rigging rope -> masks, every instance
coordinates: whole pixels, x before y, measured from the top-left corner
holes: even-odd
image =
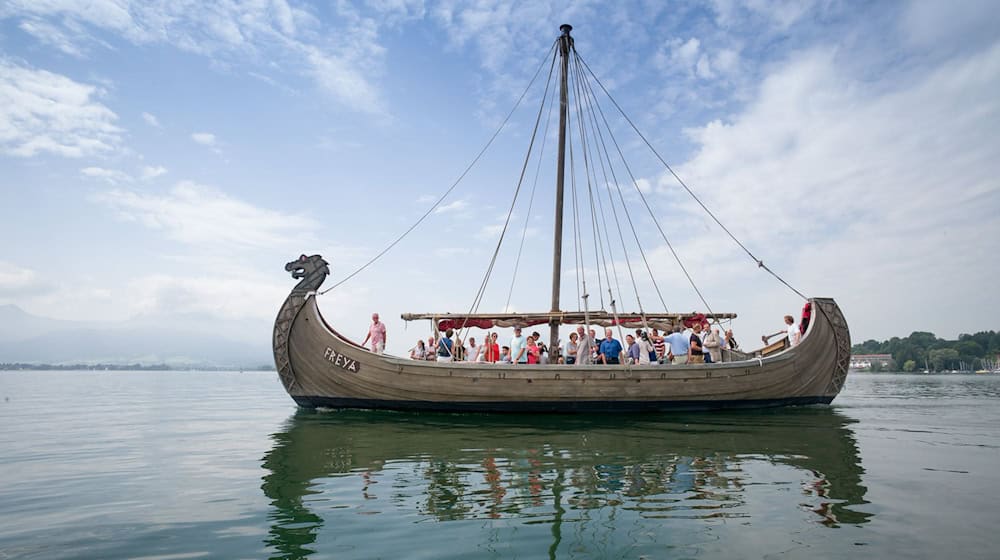
[[[573,229],[574,255],[577,279],[576,284],[578,297],[577,301],[579,310],[580,301],[586,297],[581,294],[581,285],[583,286],[582,291],[586,294],[585,281],[585,275],[582,253],[583,253],[582,244],[582,233],[580,225],[576,186],[575,182],[571,182],[571,195],[573,215]]]
[[[585,122],[582,107],[586,106],[587,110],[586,113],[590,118],[595,130],[601,131],[596,125],[596,120],[593,114],[593,108],[591,104],[594,101],[586,95],[586,86],[581,87],[581,81],[585,82],[587,76],[580,71],[579,62],[574,59],[575,77],[575,85],[577,92],[577,107],[580,114],[580,121]],[[625,258],[641,318],[645,330],[649,329],[647,318],[642,304],[638,289],[631,266],[621,229],[620,223],[617,219],[617,213],[615,209],[614,202],[609,189],[609,200],[614,214],[617,227]],[[651,281],[658,295],[665,312],[667,310],[658,286],[646,258],[640,242],[633,226],[632,231],[638,248],[645,264]],[[613,172],[613,166],[605,148],[603,152],[603,157],[596,158],[600,163],[605,180],[605,185],[609,185],[606,168],[603,163],[606,159]],[[587,139],[586,127],[581,124],[580,129],[581,138],[586,151],[585,155],[591,150],[591,146],[596,146],[596,142],[592,142]],[[606,236],[608,230],[600,195],[597,199],[604,230]],[[592,177],[594,183],[597,183],[596,169],[588,169],[588,189],[592,191],[590,183]],[[612,259],[612,268],[615,273],[615,281],[620,301],[622,299],[621,290],[616,268],[614,264],[614,259]],[[612,310],[615,314],[616,321],[617,319],[617,313],[614,299],[611,295],[611,300]],[[623,207],[623,211],[629,216],[627,208],[622,198]],[[600,157],[603,151],[595,147],[595,149]],[[619,324],[619,335],[621,336],[621,328]],[[593,195],[590,202],[593,206]],[[605,272],[607,275],[606,262],[605,264]],[[631,227],[631,218],[628,219]],[[603,256],[603,243],[602,245],[602,258]]]
[[[496,246],[480,287],[474,300],[459,329],[461,333],[465,332],[471,314],[475,313],[480,305],[502,244],[512,216],[524,179],[541,120],[544,104],[539,108],[529,145],[516,187],[515,192]],[[555,65],[556,58],[554,54],[546,84],[546,88],[543,94],[543,100],[548,94],[548,90]]]
[[[535,175],[530,195],[520,242],[509,289],[504,309],[506,311],[509,307],[518,272],[529,222],[531,217],[531,212],[538,182],[542,160],[544,156],[551,119],[554,103],[550,103],[537,162]],[[543,98],[543,109],[549,98],[547,96]],[[554,98],[555,89],[553,88],[552,92]]]
[[[581,148],[585,170],[585,176],[587,181],[588,199],[590,203],[591,225],[594,243],[595,265],[599,287],[600,304],[600,308],[604,310],[603,287],[601,279],[601,268],[603,265],[610,295],[611,281],[611,277],[607,273],[607,265],[604,256],[603,237],[599,234],[597,221],[593,206],[593,199],[590,175],[590,168],[587,148],[586,143],[581,133]],[[574,95],[576,113],[580,113],[579,108],[579,97]],[[582,121],[578,117],[577,122],[577,126],[582,128]],[[575,88],[576,88],[576,81],[572,80]],[[567,124],[569,124],[569,117],[567,117]],[[574,187],[576,186],[574,173]],[[599,248],[599,239],[602,241]],[[572,150],[572,139],[570,145]]]
[[[621,243],[622,249],[622,256],[625,260],[625,264],[628,269],[629,280],[632,282],[632,289],[635,293],[636,304],[638,305],[640,314],[646,315],[642,307],[642,301],[639,295],[639,290],[635,280],[635,275],[632,270],[632,264],[628,257],[628,250],[625,245],[625,237],[622,233],[621,221],[618,218],[618,211],[611,196],[610,185],[606,184],[608,191],[608,197],[611,204],[611,211],[614,215],[615,219],[615,225],[618,230],[618,238]],[[621,195],[621,190],[619,187],[619,197],[622,203],[622,208],[632,230],[632,234],[635,239],[636,246],[642,256],[643,262],[646,262],[646,256],[639,241],[639,237],[635,232],[635,228],[632,224],[632,219],[628,211],[625,206],[625,199]],[[581,124],[580,133],[583,142],[586,146],[586,132]],[[582,108],[581,96],[577,95],[577,106],[582,114]],[[646,266],[651,279],[653,276],[652,270],[649,269],[649,264],[647,261]],[[621,288],[619,285],[618,292],[618,298],[621,299]],[[579,78],[576,85],[579,89]]]
[[[686,184],[673,169],[655,149],[627,115],[582,57],[577,54],[577,57],[631,127],[647,146],[677,181],[687,192],[731,239],[761,268],[765,270],[795,293],[804,299],[809,299],[788,283],[764,264],[762,260],[757,258],[705,205],[701,200]]]
[[[485,145],[455,181],[421,217],[405,231],[381,251],[359,268],[327,289],[317,293],[323,295],[343,284],[370,266],[389,251],[418,226],[443,202],[458,185],[486,152],[503,129],[521,103],[540,73],[549,55],[545,56],[528,85],[519,97],[515,104]],[[550,52],[556,49],[558,40],[553,43]]]
[[[642,193],[635,178],[613,133],[600,104],[596,104],[603,122],[625,168],[653,221],[682,271],[685,275],[694,290],[711,315],[715,318],[715,314],[712,309],[689,273],[670,242],[655,216],[645,197]],[[612,176],[615,177],[615,183],[618,183],[612,166]],[[585,63],[580,56],[581,62]]]
[[[614,169],[605,147],[604,154],[612,171],[612,175],[615,179],[614,183],[618,191],[624,214],[628,220],[637,248],[645,265],[651,281],[657,293],[660,297],[661,302],[666,312],[666,305],[663,299],[647,259],[636,231],[616,177],[614,174]],[[625,259],[640,313],[645,316],[634,275],[628,255],[620,222],[617,218],[617,213],[613,198],[610,191],[610,182],[606,181],[609,197],[623,250]],[[592,104],[597,100],[583,96],[590,101],[587,106],[592,117],[593,117],[593,108]],[[586,89],[586,78],[585,74],[581,74],[584,82],[584,89]],[[621,298],[620,289],[619,287],[619,298]],[[603,146],[603,135],[601,139]],[[600,128],[596,127],[599,133]],[[603,169],[603,159],[602,161],[602,171]],[[584,133],[581,128],[581,133]]]

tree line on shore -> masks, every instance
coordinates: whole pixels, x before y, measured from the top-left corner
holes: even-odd
[[[862,343],[852,346],[852,354],[891,354],[897,369],[908,372],[926,369],[930,371],[977,370],[995,366],[1000,349],[1000,332],[992,331],[980,331],[974,334],[960,334],[956,340],[948,340],[937,338],[933,333],[917,331],[904,338],[894,337],[885,341],[868,340]]]

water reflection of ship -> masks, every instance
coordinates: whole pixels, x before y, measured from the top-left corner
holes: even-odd
[[[613,418],[601,417],[490,417],[341,411],[327,414],[302,410],[289,418],[283,430],[273,435],[274,446],[263,458],[265,493],[274,509],[268,545],[284,556],[308,556],[321,528],[347,504],[330,505],[343,497],[344,489],[322,495],[341,477],[354,477],[356,505],[375,498],[402,510],[438,520],[516,518],[526,523],[551,523],[554,552],[564,524],[580,520],[572,514],[609,507],[626,509],[644,518],[686,518],[747,517],[745,483],[754,482],[744,470],[755,463],[793,467],[803,486],[796,507],[813,510],[817,522],[830,526],[865,523],[871,515],[851,508],[864,502],[863,472],[850,420],[830,409],[800,409],[709,415]],[[407,486],[376,483],[392,471],[394,477],[406,472]]]

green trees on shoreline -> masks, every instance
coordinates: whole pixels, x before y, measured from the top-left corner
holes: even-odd
[[[1000,351],[1000,332],[992,331],[980,331],[974,334],[960,334],[957,340],[938,339],[933,333],[917,331],[904,338],[895,337],[882,342],[871,340],[852,346],[852,354],[891,354],[895,363],[905,371],[911,371],[928,369],[932,371],[946,371],[962,369],[982,369],[985,363],[995,362]]]

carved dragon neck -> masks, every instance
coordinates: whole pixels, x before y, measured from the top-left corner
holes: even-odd
[[[319,255],[303,256],[286,264],[285,269],[290,272],[293,278],[301,279],[297,285],[293,288],[280,309],[275,321],[273,337],[273,348],[276,366],[281,380],[287,391],[291,392],[297,383],[291,366],[288,348],[288,339],[291,327],[296,317],[303,307],[310,293],[316,292],[330,273],[328,263]]]

